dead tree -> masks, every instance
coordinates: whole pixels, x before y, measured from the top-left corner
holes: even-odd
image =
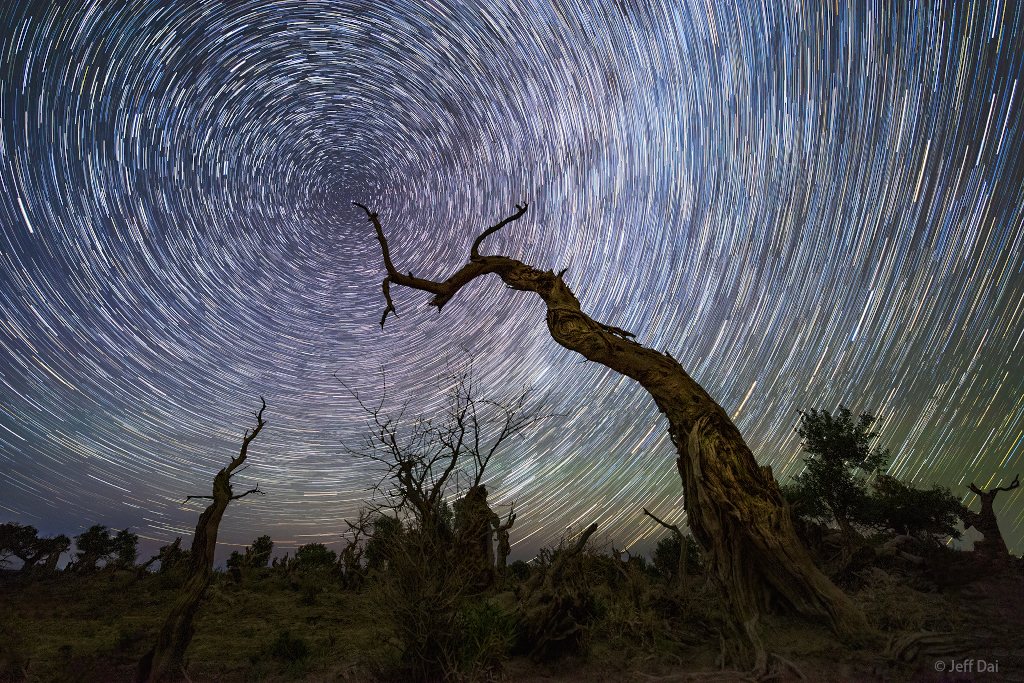
[[[499,585],[503,587],[507,563],[507,559],[511,549],[509,532],[516,520],[517,515],[514,511],[515,502],[513,501],[510,507],[509,513],[504,523],[500,524],[497,529],[498,543],[498,548],[496,564],[496,574]]]
[[[577,634],[582,628],[575,617],[585,609],[586,597],[578,591],[563,585],[562,576],[569,564],[582,553],[589,539],[599,527],[594,522],[580,534],[573,545],[562,548],[555,554],[553,562],[544,570],[535,570],[525,586],[516,591],[521,594],[516,606],[517,616],[525,642],[529,644],[531,660],[538,661],[548,656],[552,649]]]
[[[977,567],[982,570],[986,569],[999,570],[1005,568],[1010,555],[1008,548],[1001,534],[993,506],[994,500],[998,492],[1003,491],[1008,492],[1020,486],[1019,473],[1008,487],[997,487],[982,491],[972,482],[968,488],[978,496],[981,502],[981,513],[968,512],[963,521],[966,527],[972,526],[983,534],[983,540],[977,541],[974,546],[974,550],[977,555]]]
[[[684,584],[689,571],[688,560],[688,546],[684,535],[676,524],[669,524],[650,512],[645,508],[643,508],[643,513],[650,517],[660,525],[673,532],[680,545],[677,582],[680,586]]]
[[[631,339],[634,335],[617,327],[597,322],[581,311],[580,303],[562,278],[564,272],[542,271],[505,256],[482,256],[479,250],[484,239],[525,214],[528,205],[517,205],[516,212],[478,235],[471,248],[469,262],[441,283],[401,273],[394,264],[377,213],[356,202],[374,225],[388,275],[381,283],[386,305],[381,321],[382,328],[389,313],[397,311],[389,293],[393,284],[433,293],[431,304],[440,311],[464,285],[485,274],[496,273],[509,288],[538,294],[547,306],[547,328],[557,343],[639,382],[651,395],[669,423],[669,433],[678,455],[677,466],[683,485],[686,509],[692,532],[707,554],[712,571],[729,597],[733,625],[748,636],[754,648],[757,669],[765,669],[767,655],[755,631],[759,616],[771,602],[785,603],[806,617],[827,620],[836,634],[846,637],[870,632],[865,617],[852,601],[818,570],[797,537],[777,483],[768,467],[760,467],[737,429],[727,414],[671,355],[643,347]]]
[[[367,538],[372,534],[373,521],[369,513],[362,508],[355,523],[345,520],[351,534],[351,538],[344,537],[346,544],[338,558],[338,567],[341,573],[343,587],[351,589],[358,589],[362,584],[365,577],[365,568],[362,561],[365,550]]]
[[[212,495],[188,495],[183,504],[192,499],[209,499],[214,500],[201,515],[197,524],[190,553],[186,579],[179,595],[160,631],[156,645],[140,662],[138,668],[138,680],[154,683],[176,679],[183,670],[184,656],[194,633],[194,617],[211,580],[219,524],[229,503],[250,494],[263,494],[259,486],[237,495],[233,494],[230,479],[246,461],[248,447],[266,424],[262,417],[266,407],[265,400],[261,397],[262,408],[255,414],[258,423],[251,434],[246,430],[239,455],[215,475]]]
[[[384,407],[387,396],[386,378],[380,400],[375,404],[366,403],[358,393],[339,380],[368,416],[369,433],[361,447],[344,446],[349,455],[370,460],[381,466],[381,478],[371,489],[386,502],[373,504],[372,511],[384,509],[409,512],[420,530],[430,536],[436,532],[442,506],[453,491],[457,477],[463,474],[469,481],[468,491],[480,486],[489,464],[504,444],[538,421],[554,415],[536,413],[526,407],[533,389],[525,388],[507,402],[478,398],[471,363],[462,369],[453,371],[447,387],[447,404],[442,415],[431,419],[422,417],[407,421],[404,416],[404,409],[396,414],[388,413]]]
[[[494,584],[496,576],[494,546],[494,534],[500,527],[500,519],[487,504],[487,488],[482,484],[471,487],[459,502],[460,522],[457,532],[457,540],[460,558],[464,563],[472,579],[473,587],[479,589],[489,588]]]

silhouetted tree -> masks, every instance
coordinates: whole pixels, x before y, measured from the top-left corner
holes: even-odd
[[[112,540],[112,558],[116,567],[123,569],[132,569],[138,557],[138,535],[130,532],[127,528],[118,532]]]
[[[999,571],[1006,566],[1009,559],[1009,552],[1000,530],[993,506],[996,495],[1001,491],[1007,492],[1017,488],[1020,483],[1018,474],[1008,487],[996,487],[983,491],[972,482],[969,487],[971,491],[977,495],[981,502],[981,509],[979,513],[968,511],[964,516],[964,527],[973,527],[983,534],[983,540],[975,542],[974,547],[979,568]]]
[[[835,416],[824,410],[799,411],[800,420],[795,430],[801,437],[803,450],[811,456],[804,459],[805,471],[795,477],[795,486],[786,490],[801,515],[834,521],[846,536],[859,536],[852,526],[853,522],[868,523],[873,521],[866,477],[887,467],[889,450],[872,449],[870,443],[878,434],[870,430],[877,418],[868,413],[862,413],[855,421],[849,408],[840,406]]]
[[[188,574],[180,594],[160,631],[155,647],[139,662],[137,679],[150,682],[156,683],[177,677],[183,670],[184,655],[194,633],[194,616],[211,580],[219,524],[229,503],[250,494],[263,494],[259,486],[237,495],[233,494],[231,478],[246,461],[248,447],[265,425],[263,414],[267,405],[261,396],[262,407],[255,415],[257,423],[251,434],[246,430],[239,455],[214,476],[212,495],[188,495],[183,504],[194,498],[214,500],[201,515],[197,524],[189,556]]]
[[[387,273],[382,285],[386,306],[380,325],[395,308],[389,292],[393,284],[433,293],[431,304],[440,310],[462,287],[483,274],[496,274],[513,290],[535,292],[546,304],[548,330],[556,343],[638,381],[652,396],[669,421],[669,433],[678,453],[677,466],[683,484],[684,499],[692,532],[706,552],[713,572],[730,598],[731,623],[750,640],[755,656],[755,670],[767,669],[767,653],[755,631],[760,614],[774,597],[809,617],[827,619],[836,633],[849,636],[868,632],[867,620],[853,602],[818,570],[797,537],[778,486],[768,467],[761,468],[726,412],[708,394],[668,353],[661,353],[637,344],[628,331],[595,321],[581,311],[580,303],[559,274],[539,270],[506,256],[483,256],[478,251],[485,238],[526,214],[525,202],[516,212],[478,235],[471,248],[468,263],[441,283],[400,272],[393,263],[378,214],[357,202],[375,228]]]
[[[8,564],[10,557],[16,557],[22,561],[21,571],[26,573],[31,571],[41,561],[46,558],[45,566],[50,570],[54,569],[60,554],[67,551],[70,546],[70,539],[62,534],[55,537],[38,537],[38,531],[32,526],[24,526],[18,523],[11,522],[0,525],[0,566]]]
[[[336,552],[328,549],[321,543],[312,543],[301,546],[296,550],[295,559],[299,568],[303,570],[320,569],[331,569],[337,560],[337,556]]]
[[[105,560],[114,553],[113,539],[110,537],[108,528],[104,525],[94,525],[85,532],[74,537],[77,552],[75,561],[73,566],[75,571],[94,571],[99,560]]]
[[[243,573],[251,569],[265,568],[270,560],[274,545],[269,535],[263,535],[254,540],[251,546],[246,546],[243,553],[233,551],[226,562],[226,566],[236,580],[240,579]]]
[[[922,490],[906,485],[890,475],[879,475],[872,481],[871,514],[876,525],[894,530],[898,533],[916,537],[947,537],[960,538],[961,532],[956,528],[957,524],[969,511],[947,488],[936,485],[929,490]]]

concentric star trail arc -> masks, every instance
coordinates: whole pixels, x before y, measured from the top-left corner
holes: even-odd
[[[0,8],[0,310],[0,511],[45,533],[77,533],[96,523],[139,532],[145,552],[191,532],[199,509],[180,505],[187,494],[206,493],[213,475],[236,453],[263,395],[268,425],[250,450],[249,477],[268,495],[232,504],[222,526],[223,552],[266,533],[284,550],[314,540],[336,546],[375,479],[372,467],[343,453],[365,432],[365,416],[334,375],[367,397],[380,397],[384,369],[396,408],[409,399],[408,415],[439,410],[437,383],[471,352],[480,390],[493,399],[532,384],[536,409],[562,416],[541,422],[503,451],[487,477],[492,506],[518,510],[512,559],[527,559],[573,525],[596,523],[617,545],[648,550],[662,533],[640,510],[683,521],[682,491],[664,421],[642,388],[557,346],[547,334],[541,302],[485,279],[472,283],[437,315],[422,293],[392,289],[398,314],[381,330],[383,262],[372,229],[352,200],[379,211],[398,269],[441,280],[467,261],[473,238],[527,200],[528,214],[487,239],[482,250],[561,271],[592,318],[633,332],[644,345],[671,352],[730,414],[759,459],[783,482],[803,467],[794,425],[798,409],[847,407],[879,415],[880,443],[892,448],[891,473],[919,487],[939,483],[972,500],[966,485],[1006,485],[1020,469],[1024,424],[1024,164],[1021,72],[1024,61],[1024,8],[1019,2],[823,3],[545,1],[534,3],[297,0],[64,2],[11,1]],[[1024,550],[1020,489],[996,501],[1012,551]]]

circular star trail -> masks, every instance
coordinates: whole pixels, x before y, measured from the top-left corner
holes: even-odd
[[[554,414],[502,450],[486,479],[496,511],[516,505],[513,558],[527,559],[571,526],[595,522],[617,545],[647,550],[661,534],[640,509],[681,522],[682,491],[664,421],[646,393],[632,382],[557,346],[547,334],[541,301],[485,277],[465,289],[438,315],[422,292],[391,288],[399,314],[381,331],[383,261],[370,224],[352,200],[379,212],[398,269],[441,280],[466,262],[474,236],[528,201],[528,214],[485,242],[482,251],[561,271],[592,318],[631,331],[645,345],[670,352],[733,417],[760,462],[784,482],[803,466],[794,422],[799,409],[847,407],[880,415],[880,443],[892,448],[891,473],[918,487],[940,482],[971,501],[966,484],[1006,485],[1020,469],[1024,426],[1024,187],[1024,8],[1015,3],[920,3],[542,2],[538,3],[255,1],[12,2],[0,8],[0,224],[0,514],[48,533],[76,533],[96,523],[138,531],[146,551],[192,531],[200,508],[184,496],[208,493],[213,474],[235,455],[263,395],[267,421],[236,484],[267,492],[232,504],[221,527],[222,552],[268,533],[282,550],[315,541],[334,547],[376,478],[371,464],[344,454],[366,434],[365,416],[338,380],[377,401],[387,372],[388,406],[415,415],[436,412],[445,371],[471,354],[482,397],[501,398],[531,384],[536,410]],[[1018,490],[997,499],[1001,525],[1014,553],[1021,553],[1024,510]]]

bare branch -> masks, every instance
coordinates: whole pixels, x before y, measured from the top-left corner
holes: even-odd
[[[1019,477],[1019,473],[1008,487],[998,487],[990,488],[984,492],[979,489],[973,482],[968,486],[970,490],[977,495],[982,497],[988,494],[993,494],[994,498],[994,492],[1001,491],[1007,492],[1017,488],[1020,484]]]
[[[1007,492],[1016,488],[1020,485],[1019,474],[1017,474],[1014,480],[1008,487],[1004,488],[1000,487],[994,490]]]
[[[521,206],[517,204],[516,206],[517,212],[504,219],[497,224],[489,228],[478,236],[471,247],[471,260],[479,259],[480,255],[478,250],[485,238],[497,231],[509,223],[519,219],[527,210],[528,203],[524,202]]]
[[[189,500],[194,499],[209,499],[213,500],[215,496],[209,495],[188,495],[184,501],[183,501],[182,505],[185,505]]]
[[[265,495],[265,492],[259,489],[259,484],[257,483],[256,487],[247,491],[244,493],[232,496],[229,500],[235,500],[243,497],[250,494],[254,494]]]
[[[644,508],[643,511],[644,514],[650,517],[662,526],[674,532],[676,536],[682,538],[683,535],[676,524],[669,524],[659,518]]]
[[[511,501],[510,510],[505,523],[499,526],[498,532],[507,531],[512,528],[516,520],[517,515],[514,510],[515,501]]]
[[[517,212],[487,230],[478,237],[473,246],[471,261],[443,282],[437,282],[404,274],[398,271],[392,262],[386,238],[376,212],[371,212],[368,207],[357,202],[352,203],[363,209],[374,226],[388,274],[381,285],[387,304],[381,320],[382,329],[389,312],[397,313],[390,295],[389,283],[392,283],[429,292],[435,295],[430,304],[440,310],[461,288],[477,277],[486,273],[497,272],[510,264],[520,263],[504,257],[479,257],[478,248],[483,239],[508,223],[518,219],[525,213],[528,204],[517,205]]]
[[[254,411],[254,415],[257,419],[257,425],[250,435],[248,429],[243,439],[243,443],[239,455],[233,459],[226,469],[226,473],[229,478],[233,475],[235,469],[241,465],[246,460],[248,446],[256,437],[265,425],[262,416],[266,408],[266,403],[264,398],[260,396],[262,406],[258,412]]]

